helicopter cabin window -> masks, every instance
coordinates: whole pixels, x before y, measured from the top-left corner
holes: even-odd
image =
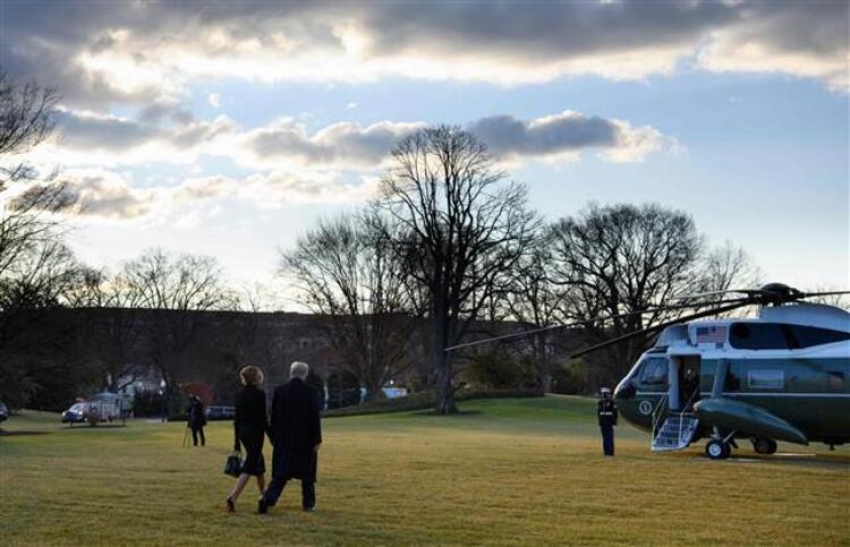
[[[764,349],[797,349],[843,341],[850,340],[850,333],[817,327],[798,325],[770,323],[738,323],[732,325],[730,336],[730,343],[734,348],[755,350]]]
[[[640,383],[647,385],[654,385],[661,386],[666,384],[668,379],[668,359],[661,357],[653,357],[645,360],[643,364],[643,370],[640,379]]]
[[[732,325],[730,333],[729,342],[732,347],[740,349],[760,350],[781,349],[789,349],[789,344],[785,334],[782,329],[783,325],[772,323],[737,323]]]
[[[843,341],[850,340],[850,333],[823,328],[799,325],[786,325],[789,339],[791,340],[793,348],[805,348],[820,345]]]
[[[780,370],[752,370],[748,372],[748,387],[758,389],[782,389],[784,386],[784,371]]]

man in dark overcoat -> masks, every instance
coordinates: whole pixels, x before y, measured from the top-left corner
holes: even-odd
[[[270,423],[270,436],[273,446],[272,479],[265,493],[258,502],[258,512],[262,514],[275,505],[289,479],[300,479],[302,489],[302,508],[309,513],[315,510],[315,487],[317,463],[317,456],[322,440],[318,400],[318,393],[305,382],[310,367],[305,363],[297,361],[291,364],[289,382],[275,389],[273,396]]]

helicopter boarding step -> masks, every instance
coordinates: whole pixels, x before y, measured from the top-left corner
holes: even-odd
[[[652,444],[652,452],[658,452],[680,450],[686,448],[693,439],[698,429],[699,420],[691,413],[682,413],[668,416],[654,438]]]

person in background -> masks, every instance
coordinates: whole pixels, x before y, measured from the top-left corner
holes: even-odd
[[[273,445],[273,460],[272,479],[266,492],[258,501],[258,513],[264,514],[275,505],[289,479],[301,479],[302,507],[305,512],[315,511],[315,487],[317,463],[317,456],[322,440],[318,400],[318,393],[305,382],[310,368],[306,363],[295,361],[290,368],[290,381],[274,390],[270,426],[270,435]]]
[[[205,446],[205,439],[204,428],[206,421],[204,410],[204,405],[200,398],[193,394],[189,396],[189,406],[187,409],[187,426],[191,428],[193,441],[193,446],[198,446],[199,438],[201,446]]]
[[[614,428],[617,424],[618,412],[616,405],[612,398],[610,388],[604,387],[600,390],[602,398],[598,401],[597,410],[598,420],[603,440],[603,450],[605,456],[614,456]]]
[[[262,372],[259,368],[252,366],[246,366],[238,373],[244,386],[237,396],[235,404],[234,433],[234,451],[239,453],[241,445],[245,447],[246,455],[242,465],[241,471],[232,490],[226,499],[226,508],[228,512],[236,512],[236,502],[251,476],[255,476],[261,497],[265,490],[265,465],[263,453],[264,439],[268,431],[268,423],[266,411],[266,398],[265,393],[261,388],[264,377]]]

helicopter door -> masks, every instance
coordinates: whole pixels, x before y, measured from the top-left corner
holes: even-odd
[[[669,408],[672,410],[680,410],[679,369],[680,367],[679,358],[673,357],[669,359],[670,365],[668,369],[668,394]]]
[[[668,372],[668,392],[670,410],[688,410],[699,399],[700,361],[700,356],[679,356],[670,358],[670,366]]]

